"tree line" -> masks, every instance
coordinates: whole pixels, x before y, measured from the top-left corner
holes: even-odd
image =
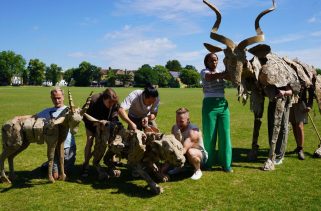
[[[191,65],[182,66],[178,60],[171,60],[167,62],[165,66],[157,65],[153,67],[148,64],[143,65],[131,74],[127,71],[123,74],[116,74],[116,70],[109,68],[104,78],[103,74],[102,67],[98,67],[88,62],[84,61],[77,67],[68,69],[64,71],[61,67],[56,64],[51,64],[48,66],[43,62],[38,59],[30,59],[27,65],[26,61],[22,56],[12,51],[2,51],[0,54],[0,85],[10,85],[13,76],[17,76],[22,78],[22,85],[41,85],[45,81],[51,81],[53,86],[63,78],[69,85],[76,86],[90,86],[93,81],[105,86],[116,86],[116,81],[119,81],[123,85],[133,82],[134,86],[142,87],[148,82],[159,86],[160,87],[180,87],[180,83],[182,83],[189,87],[200,87],[200,76],[195,67]],[[179,79],[173,76],[170,71],[176,72]]]

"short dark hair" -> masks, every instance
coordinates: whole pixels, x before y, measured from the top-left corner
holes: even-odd
[[[106,88],[106,89],[102,94],[102,96],[104,100],[109,99],[118,103],[118,97],[116,92],[111,88]]]
[[[151,83],[147,83],[144,89],[143,93],[145,96],[145,98],[151,98],[149,97],[157,98],[159,96],[158,91]]]
[[[206,68],[208,68],[208,64],[207,64],[209,59],[210,59],[211,56],[215,55],[217,59],[218,59],[218,58],[217,54],[216,54],[212,52],[211,52],[207,54],[204,59],[204,64]]]

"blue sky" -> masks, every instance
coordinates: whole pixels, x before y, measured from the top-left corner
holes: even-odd
[[[54,63],[65,69],[76,67],[83,61],[87,61],[94,65],[104,68],[108,67],[135,70],[144,64],[157,65],[165,65],[168,60],[178,59],[182,65],[193,65],[199,70],[203,68],[203,57],[207,52],[202,43],[206,42],[223,47],[220,43],[210,39],[209,35],[215,19],[214,13],[200,0],[59,0],[0,0],[0,51],[11,50],[21,55],[28,61],[37,58],[49,65]],[[304,62],[321,68],[321,0],[276,0],[277,9],[261,18],[261,27],[265,34],[265,44],[269,44],[274,52],[282,56],[293,58],[297,57]],[[255,35],[254,20],[259,13],[272,5],[272,0],[209,0],[219,8],[222,14],[222,22],[218,32],[231,39],[236,43],[251,36]],[[252,55],[248,55],[249,60]]]

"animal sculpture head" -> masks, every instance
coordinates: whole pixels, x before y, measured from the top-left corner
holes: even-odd
[[[255,28],[257,35],[249,38],[245,39],[238,44],[235,43],[230,39],[222,35],[216,33],[219,28],[221,21],[222,16],[219,10],[212,4],[206,0],[202,1],[211,8],[216,14],[216,21],[212,28],[210,37],[215,40],[225,45],[226,47],[225,49],[206,43],[204,43],[205,48],[213,53],[224,51],[225,57],[223,60],[226,70],[230,75],[232,81],[234,85],[240,85],[243,68],[246,68],[248,64],[246,57],[246,47],[250,45],[255,43],[264,41],[264,34],[260,27],[259,20],[266,14],[274,10],[275,6],[274,0],[272,0],[273,5],[270,9],[265,10],[258,15],[255,21]],[[266,45],[260,45],[256,46],[248,51],[258,57],[263,57],[271,51],[270,47]]]

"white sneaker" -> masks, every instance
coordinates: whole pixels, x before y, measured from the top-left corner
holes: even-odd
[[[281,165],[283,163],[283,159],[285,158],[281,157],[283,158],[278,158],[274,160],[274,165]]]
[[[192,176],[191,179],[195,180],[199,180],[202,176],[202,172],[200,169],[196,171],[195,172]]]
[[[179,173],[183,171],[183,168],[179,167],[175,167],[175,168],[168,171],[169,176],[170,175],[174,175]]]

